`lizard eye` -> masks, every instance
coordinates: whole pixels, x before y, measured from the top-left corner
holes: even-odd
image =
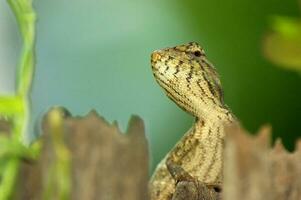
[[[201,52],[199,51],[195,51],[194,54],[195,56],[200,57],[201,56]]]

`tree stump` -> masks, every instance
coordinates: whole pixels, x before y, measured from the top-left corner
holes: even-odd
[[[71,199],[76,200],[91,200],[95,199],[110,200],[123,199],[140,200],[148,198],[147,186],[148,178],[148,147],[144,132],[144,126],[142,121],[138,116],[133,116],[130,121],[126,134],[122,134],[117,125],[108,123],[93,110],[85,117],[69,117],[64,120],[64,142],[71,155]],[[26,199],[37,200],[42,198],[45,188],[51,163],[56,162],[56,157],[53,143],[47,128],[47,124],[44,124],[45,133],[42,137],[43,147],[39,160],[32,162],[23,164],[20,176],[19,187],[15,199]]]

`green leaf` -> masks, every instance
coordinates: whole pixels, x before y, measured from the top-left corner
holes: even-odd
[[[287,17],[282,17],[278,16],[273,18],[271,26],[272,31],[266,34],[263,43],[263,50],[264,54],[267,59],[279,66],[286,69],[293,70],[301,72],[301,20],[296,19]]]

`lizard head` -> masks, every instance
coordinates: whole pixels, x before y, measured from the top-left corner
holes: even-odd
[[[196,42],[192,42],[186,44],[154,51],[151,56],[151,63],[154,76],[159,85],[164,89],[166,94],[170,98],[183,109],[196,116],[207,116],[219,112],[213,112],[224,108],[222,89],[218,75],[214,67],[206,58],[204,50]]]

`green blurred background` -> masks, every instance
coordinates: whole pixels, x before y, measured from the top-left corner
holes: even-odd
[[[122,130],[126,129],[127,122],[131,114],[137,114],[144,119],[152,157],[152,168],[192,125],[193,118],[181,110],[167,98],[152,77],[150,65],[150,53],[156,49],[194,41],[198,42],[205,48],[207,55],[219,71],[225,92],[225,101],[248,130],[254,133],[262,124],[269,123],[273,126],[273,137],[281,137],[290,151],[294,148],[294,140],[301,135],[301,74],[276,67],[262,56],[262,41],[267,30],[269,16],[276,14],[295,17],[299,16],[298,2],[294,0],[285,1],[281,0],[231,0],[227,1],[215,0],[195,0],[191,1],[161,0],[148,1],[144,0],[89,0],[85,1],[75,0],[35,0],[34,4],[38,14],[37,37],[37,64],[32,95],[32,128],[34,123],[50,105],[63,105],[76,115],[84,115],[94,108],[109,121],[117,120]],[[14,88],[15,67],[21,43],[14,18],[5,1],[0,1],[0,90],[2,94],[12,93]],[[31,128],[29,138],[33,138],[34,134]]]

